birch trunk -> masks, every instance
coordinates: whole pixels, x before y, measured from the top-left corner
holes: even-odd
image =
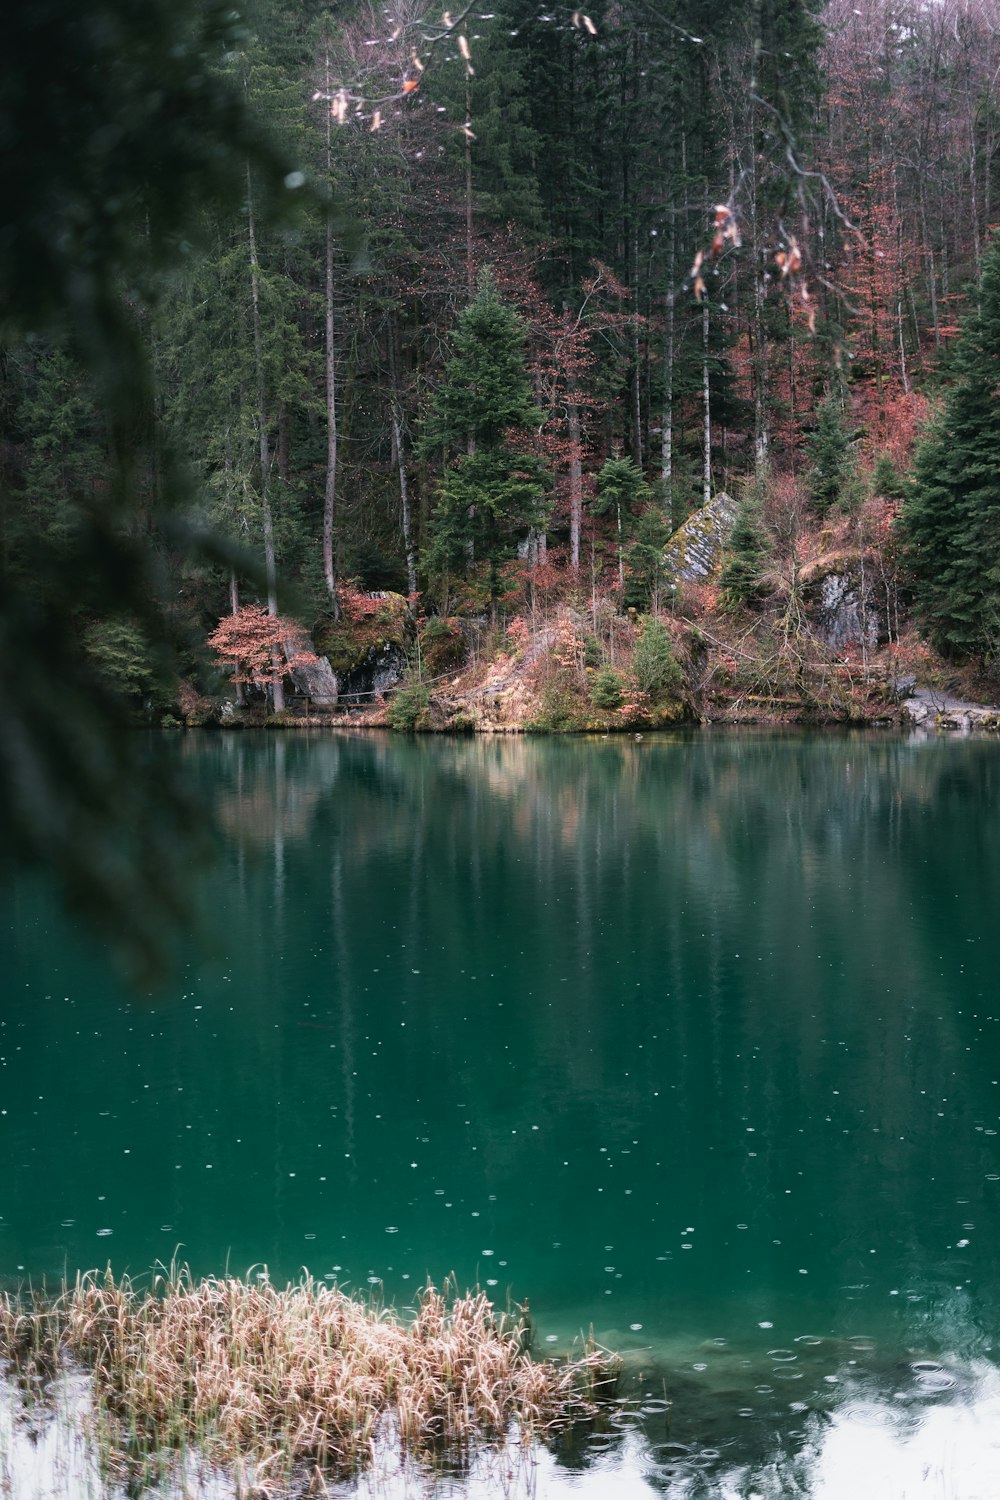
[[[580,412],[578,404],[571,396],[567,410],[567,420],[570,445],[569,464],[570,511],[570,564],[573,571],[578,571],[580,563],[580,543],[582,524],[582,501],[583,497]]]
[[[276,580],[276,563],[272,514],[269,491],[271,460],[268,427],[260,305],[260,278],[256,242],[251,172],[248,164],[247,173],[249,250],[251,279],[252,317],[257,393],[257,412],[259,436],[260,492],[269,616],[276,618],[278,614]],[[277,649],[271,654],[275,680],[271,694],[275,713],[282,713],[285,707],[284,688],[281,675],[285,666]]]
[[[334,239],[332,223],[328,217],[326,226],[325,303],[325,361],[327,438],[327,463],[325,485],[322,538],[324,578],[335,618],[339,618],[334,553],[338,466],[338,432],[336,406],[336,353],[333,297],[334,293]],[[332,182],[332,133],[331,112],[326,109],[326,170],[328,183]],[[330,92],[330,61],[328,50],[325,57],[326,91]]]

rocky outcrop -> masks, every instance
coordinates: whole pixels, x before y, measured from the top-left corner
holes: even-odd
[[[352,591],[349,598],[350,608],[345,605],[338,619],[327,618],[316,630],[317,650],[324,653],[337,679],[339,705],[371,706],[377,697],[400,680],[405,671],[408,645],[412,636],[413,620],[406,597],[391,592],[359,593]]]
[[[338,680],[326,656],[317,656],[315,662],[306,665],[294,667],[291,671],[291,677],[298,692],[310,699],[313,706],[320,709],[334,709],[338,706],[339,689]]]
[[[369,706],[382,694],[401,680],[406,668],[406,655],[402,647],[391,641],[372,646],[361,661],[340,676],[339,684],[341,705]]]
[[[719,567],[723,550],[731,534],[736,512],[736,503],[728,494],[721,493],[691,515],[671,536],[664,553],[664,562],[668,577],[675,583],[700,583],[712,576]]]
[[[820,640],[834,652],[851,645],[864,645],[873,650],[886,639],[885,605],[877,590],[874,560],[856,548],[828,553],[805,565],[800,574],[800,582],[804,590],[812,624]]]
[[[834,651],[849,645],[862,643],[872,648],[878,645],[882,619],[872,600],[864,597],[859,580],[850,573],[828,573],[820,579],[813,607],[813,616],[818,635]]]

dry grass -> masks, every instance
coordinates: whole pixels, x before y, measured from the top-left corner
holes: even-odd
[[[391,1427],[407,1456],[462,1465],[485,1444],[507,1441],[513,1430],[525,1440],[545,1437],[569,1422],[594,1418],[602,1395],[611,1393],[617,1372],[615,1359],[592,1347],[574,1362],[532,1361],[524,1316],[497,1313],[483,1292],[449,1297],[428,1286],[409,1320],[308,1279],[279,1291],[268,1280],[210,1279],[196,1282],[183,1270],[156,1278],[152,1291],[139,1292],[127,1278],[116,1281],[110,1270],[103,1276],[90,1272],[53,1300],[0,1296],[0,1352],[25,1388],[38,1393],[67,1362],[93,1372],[95,1431],[110,1474],[134,1480],[169,1470],[179,1455],[192,1453],[237,1475],[236,1490],[247,1492],[241,1476],[250,1474],[259,1493],[277,1493],[358,1472],[374,1459],[376,1441]]]

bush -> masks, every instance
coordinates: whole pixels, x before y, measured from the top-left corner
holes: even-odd
[[[671,638],[665,627],[654,616],[646,621],[645,627],[635,649],[633,661],[633,669],[638,687],[653,703],[679,687],[684,677],[674,655]]]
[[[621,706],[624,682],[620,673],[610,666],[604,666],[595,673],[590,690],[590,698],[593,705],[599,709],[613,711]]]
[[[466,645],[460,621],[455,618],[434,616],[427,619],[419,630],[418,643],[425,670],[432,676],[437,676],[461,665],[465,657]]]
[[[392,729],[398,732],[412,732],[426,726],[430,700],[430,692],[426,685],[416,680],[402,685],[394,694],[387,707],[387,722]]]
[[[529,722],[529,727],[536,731],[554,733],[570,733],[580,729],[584,721],[581,703],[573,689],[564,683],[552,682],[544,687],[537,711]]]

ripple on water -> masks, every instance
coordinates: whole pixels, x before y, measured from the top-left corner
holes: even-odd
[[[673,1466],[688,1462],[695,1451],[693,1445],[677,1442],[670,1442],[658,1445],[653,1450],[657,1461],[661,1464]]]
[[[849,1399],[837,1409],[838,1426],[844,1426],[854,1423],[865,1426],[890,1429],[900,1429],[905,1423],[905,1416],[902,1409],[860,1398]]]
[[[620,1410],[613,1413],[609,1419],[609,1424],[619,1430],[629,1431],[642,1429],[644,1418],[641,1410]]]
[[[937,1394],[953,1389],[957,1384],[956,1377],[942,1366],[933,1361],[917,1361],[910,1365],[922,1392]]]

